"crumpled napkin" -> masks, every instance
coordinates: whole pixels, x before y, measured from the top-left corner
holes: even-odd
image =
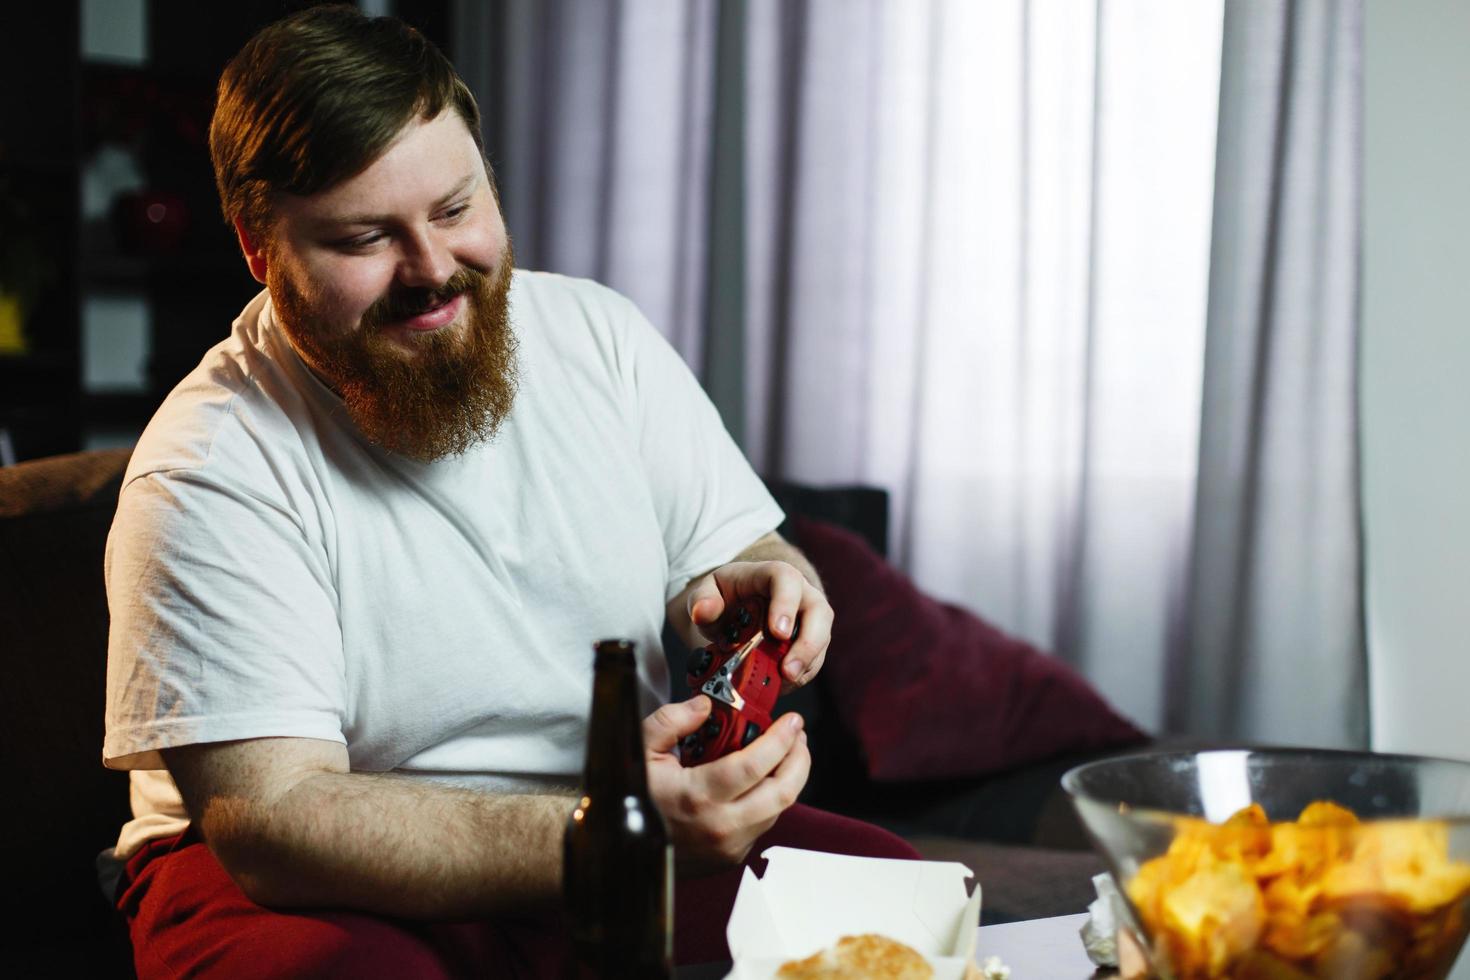
[[[1012,970],[997,956],[989,956],[980,964],[970,961],[966,966],[964,980],[1010,980]]]
[[[1102,873],[1093,877],[1092,882],[1098,897],[1088,907],[1089,917],[1080,930],[1080,934],[1089,959],[1100,966],[1117,968],[1119,964],[1118,945],[1117,937],[1119,928],[1127,921],[1123,900],[1110,873]]]

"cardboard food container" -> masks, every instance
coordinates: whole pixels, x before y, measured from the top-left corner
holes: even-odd
[[[769,980],[786,961],[802,959],[835,944],[842,936],[877,933],[902,942],[924,955],[934,969],[936,980],[961,980],[973,955],[981,903],[981,889],[977,880],[971,892],[966,885],[974,873],[960,863],[853,857],[785,847],[771,847],[761,854],[768,864],[762,878],[745,869],[727,928],[727,938],[733,960],[731,980]]]

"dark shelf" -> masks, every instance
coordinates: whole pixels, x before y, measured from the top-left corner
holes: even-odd
[[[80,85],[77,62],[80,6],[74,2],[7,5],[5,30],[0,32],[0,211],[4,216],[0,237],[24,256],[17,277],[27,307],[23,326],[31,349],[25,354],[0,356],[0,423],[19,460],[76,450],[80,443],[80,393],[79,306],[76,267],[80,166],[78,112]]]
[[[107,253],[84,253],[81,265],[81,274],[84,285],[99,288],[147,288],[157,283],[187,283],[192,290],[205,283],[226,288],[247,283],[250,277],[242,257],[233,254],[189,253],[150,255]]]
[[[10,153],[0,159],[0,165],[14,177],[40,176],[67,179],[76,179],[80,171],[79,162],[75,157],[45,152],[25,152],[21,153]]]
[[[79,369],[76,355],[67,351],[39,350],[18,354],[0,354],[0,382],[7,386],[16,385],[32,379],[49,381],[75,373]]]

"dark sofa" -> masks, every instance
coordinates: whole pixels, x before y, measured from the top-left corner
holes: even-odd
[[[102,572],[103,551],[128,451],[111,450],[61,456],[0,469],[0,644],[5,666],[0,702],[11,804],[0,811],[11,876],[8,941],[0,947],[0,973],[10,976],[126,976],[129,972],[126,936],[97,879],[95,856],[112,843],[129,810],[127,776],[101,767],[107,614]],[[1099,870],[1056,783],[1068,765],[1143,737],[1114,725],[1107,738],[1045,744],[1015,767],[985,755],[983,775],[947,774],[931,759],[922,778],[895,777],[892,760],[879,761],[869,718],[888,711],[883,699],[926,682],[906,659],[892,658],[901,671],[890,680],[862,656],[888,656],[884,649],[856,650],[898,615],[891,597],[912,588],[880,559],[886,539],[886,500],[880,491],[773,487],[793,519],[785,531],[814,555],[840,618],[862,632],[836,636],[821,682],[782,700],[778,710],[800,710],[806,717],[815,764],[803,801],[884,824],[909,838],[927,858],[965,861],[984,885],[983,922],[1000,922],[1082,911],[1092,895],[1089,878]],[[968,630],[975,644],[1001,644],[1018,665],[1037,655],[950,607],[924,606],[930,636]],[[1034,685],[1040,692],[1006,691],[1007,702],[1021,705],[990,742],[1019,738],[1013,730],[1053,689]],[[971,736],[970,723],[950,724],[943,737],[962,747]],[[681,667],[684,655],[674,644],[670,661]],[[879,583],[884,595],[865,595]]]

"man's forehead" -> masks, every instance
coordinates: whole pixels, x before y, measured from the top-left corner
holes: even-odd
[[[389,217],[400,211],[439,206],[457,196],[475,189],[485,175],[485,164],[473,137],[457,114],[448,110],[433,120],[417,119],[407,125],[380,155],[359,173],[310,195],[293,195],[282,191],[279,202],[287,210],[311,221],[348,224]]]
[[[395,195],[391,198],[384,198],[373,195],[355,195],[352,201],[327,201],[305,208],[305,215],[314,223],[336,225],[358,225],[390,222],[404,210],[416,211],[421,209],[432,210],[442,207],[473,189],[478,183],[477,174],[469,173],[442,193],[422,201],[417,198],[409,199],[404,195]]]

